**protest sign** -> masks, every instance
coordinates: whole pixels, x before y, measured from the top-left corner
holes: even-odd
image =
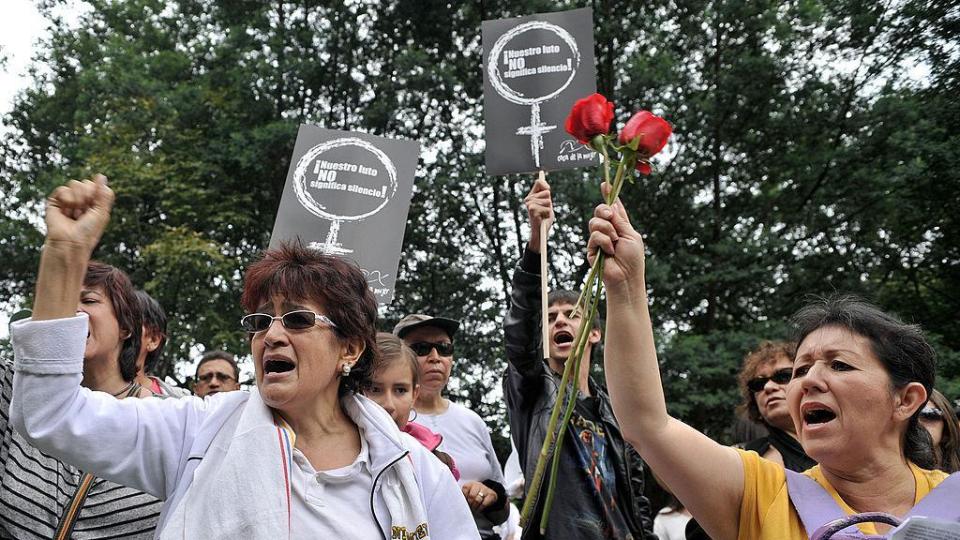
[[[301,124],[298,134],[270,243],[272,249],[284,241],[299,241],[306,246],[326,253],[354,259],[363,271],[379,303],[387,303],[392,299],[419,151],[418,142],[384,138],[362,133],[336,131]]]
[[[569,11],[482,22],[485,133],[486,137],[486,168],[490,175],[572,168],[599,163],[597,154],[581,144],[564,130],[564,122],[574,102],[596,92],[592,15],[589,7]]]

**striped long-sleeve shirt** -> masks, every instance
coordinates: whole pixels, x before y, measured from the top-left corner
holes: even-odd
[[[12,391],[13,363],[11,359],[0,359],[0,479],[0,539],[35,540],[52,538],[65,508],[69,503],[83,475],[81,471],[41,452],[29,444],[9,423],[9,410]],[[100,479],[95,479],[74,528],[72,539],[109,539],[116,538],[151,539],[163,504],[150,495]]]

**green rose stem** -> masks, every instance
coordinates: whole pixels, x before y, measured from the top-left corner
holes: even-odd
[[[561,448],[567,425],[574,409],[579,388],[579,371],[588,336],[592,328],[590,323],[596,316],[602,284],[599,278],[603,271],[604,257],[602,252],[597,255],[588,276],[573,312],[585,314],[574,342],[573,354],[565,363],[556,401],[551,413],[544,442],[541,448],[535,470],[521,514],[520,527],[526,527],[534,510],[546,470],[547,461],[552,458],[551,475],[540,526],[541,535],[545,532],[547,522],[554,495],[560,457],[557,450]],[[632,171],[636,164],[637,156],[634,148],[623,147],[621,156],[611,190],[605,203],[612,204],[619,196],[627,171]],[[604,180],[609,184],[609,156],[606,143],[612,136],[600,135],[593,139],[590,146],[604,156]],[[563,421],[557,425],[563,410]],[[543,343],[542,347],[548,347],[548,343]]]

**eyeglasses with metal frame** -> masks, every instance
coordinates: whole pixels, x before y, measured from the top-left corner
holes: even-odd
[[[241,325],[246,332],[253,334],[265,331],[272,325],[273,321],[279,319],[284,327],[291,330],[301,330],[313,327],[318,322],[322,323],[332,328],[337,328],[337,325],[330,319],[324,315],[307,310],[295,310],[286,313],[280,316],[274,316],[262,313],[255,313],[244,316],[241,320]]]

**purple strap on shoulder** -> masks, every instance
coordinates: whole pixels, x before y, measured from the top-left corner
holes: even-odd
[[[960,472],[956,472],[950,475],[935,488],[907,513],[906,517],[917,516],[927,517],[950,521],[960,521]]]
[[[810,540],[829,540],[878,539],[884,536],[863,535],[857,528],[845,532],[841,532],[857,523],[866,522],[885,523],[896,526],[901,522],[894,515],[878,512],[872,512],[853,515],[846,515],[830,494],[815,481],[807,476],[790,470],[786,470],[788,495],[806,530]],[[905,517],[916,516],[930,517],[952,521],[960,521],[960,472],[950,475],[909,511]]]
[[[813,479],[800,473],[785,469],[788,495],[805,529],[810,540],[863,540],[881,537],[863,535],[854,525],[859,522],[880,520],[889,523],[891,518],[894,525],[899,524],[899,520],[887,514],[874,514],[851,516],[846,514],[829,493]],[[849,532],[844,530],[853,527]]]
[[[807,532],[808,536],[812,537],[812,533],[826,523],[847,517],[845,513],[831,496],[815,481],[809,477],[791,470],[785,469],[787,484],[788,496]]]

